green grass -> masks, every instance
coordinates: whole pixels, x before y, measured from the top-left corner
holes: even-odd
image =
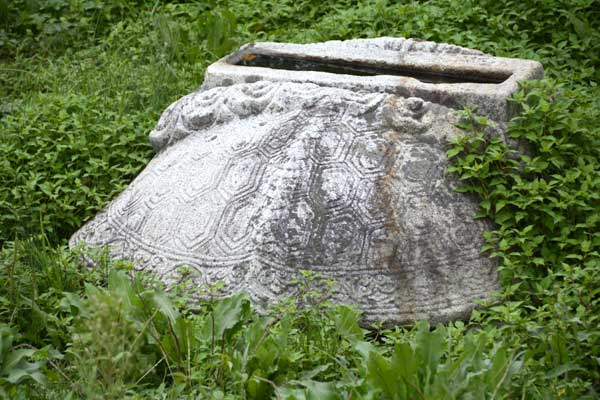
[[[412,2],[300,0],[183,2],[95,0],[0,0],[0,339],[0,397],[29,399],[124,398],[470,399],[597,399],[600,388],[600,135],[597,121],[600,114],[600,5],[597,0],[462,1],[450,0]],[[148,276],[129,279],[129,265],[110,262],[98,253],[100,268],[93,271],[83,268],[77,256],[65,248],[66,239],[128,184],[153,155],[146,136],[163,109],[174,100],[200,86],[205,67],[243,42],[258,40],[305,42],[386,35],[422,38],[476,48],[495,55],[536,59],[544,64],[547,79],[525,85],[513,100],[523,112],[510,123],[509,134],[530,144],[528,157],[515,157],[510,148],[486,135],[486,121],[469,110],[463,111],[465,136],[447,149],[455,172],[465,183],[463,190],[481,196],[481,215],[494,219],[497,228],[487,234],[488,248],[499,261],[503,290],[467,323],[457,322],[432,329],[422,322],[414,327],[359,329],[356,311],[320,300],[333,285],[307,273],[297,279],[303,295],[296,301],[275,305],[270,317],[256,315],[244,295],[204,303],[194,314],[185,306],[191,290],[202,290],[206,296],[217,288],[180,288],[168,293]]]

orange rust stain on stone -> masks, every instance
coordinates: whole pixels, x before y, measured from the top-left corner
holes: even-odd
[[[384,154],[384,159],[386,164],[385,169],[385,173],[379,183],[381,198],[381,205],[386,214],[386,220],[385,225],[391,234],[400,234],[400,228],[398,222],[397,213],[394,204],[394,183],[398,177],[396,168],[394,168],[398,152],[397,147],[400,143],[401,133],[391,128],[383,134],[387,144],[387,147]],[[394,112],[397,108],[397,100],[394,96],[386,101],[386,106],[391,108],[390,112]]]
[[[387,145],[384,155],[385,164],[385,173],[380,179],[378,183],[378,188],[379,206],[386,216],[384,224],[386,232],[386,240],[382,243],[378,250],[382,263],[392,270],[398,268],[396,264],[398,243],[394,243],[401,237],[402,230],[400,225],[397,211],[395,207],[397,202],[395,199],[396,195],[394,187],[398,177],[398,172],[395,166],[398,152],[398,148],[401,144],[400,139],[401,133],[394,129],[389,129],[383,135]],[[389,107],[388,112],[393,113],[398,109],[396,97],[391,97],[387,102],[386,107]]]

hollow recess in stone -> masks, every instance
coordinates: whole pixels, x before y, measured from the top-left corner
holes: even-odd
[[[456,46],[398,38],[381,38],[303,45],[271,43],[250,44],[208,67],[202,87],[167,107],[149,138],[157,154],[127,189],[71,237],[70,246],[107,247],[112,258],[133,260],[137,269],[150,271],[169,284],[191,277],[197,287],[224,280],[226,294],[245,291],[262,310],[279,299],[295,296],[294,280],[300,270],[309,270],[339,282],[333,301],[358,306],[363,312],[363,322],[407,323],[419,319],[441,322],[468,316],[475,300],[488,297],[498,287],[496,265],[481,251],[483,232],[491,227],[490,221],[472,219],[478,208],[478,199],[454,191],[458,184],[446,171],[447,141],[461,135],[454,110],[474,104],[480,114],[490,117],[495,128],[490,132],[504,139],[504,123],[514,112],[506,100],[518,87],[518,80],[541,78],[542,66],[534,61],[499,58]],[[334,67],[335,71],[296,70],[305,64],[288,62],[290,58]],[[424,82],[422,76],[460,78],[461,82]],[[417,77],[382,74],[387,70],[419,72]],[[377,74],[354,75],[339,66]],[[286,69],[267,68],[283,59]]]
[[[384,75],[410,77],[425,83],[489,83],[496,84],[504,82],[511,74],[505,71],[489,72],[484,71],[477,74],[466,75],[458,71],[438,72],[416,67],[410,68],[399,65],[388,65],[384,64],[351,62],[343,59],[331,59],[325,60],[317,58],[303,58],[299,57],[246,52],[235,64],[236,65],[296,71],[311,71],[362,76],[369,76]]]

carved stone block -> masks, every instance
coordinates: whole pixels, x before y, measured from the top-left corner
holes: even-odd
[[[496,121],[501,136],[504,121],[512,114],[505,99],[516,90],[518,80],[540,78],[543,72],[539,62],[499,58],[455,46],[395,38],[384,38],[304,45],[267,43],[249,45],[209,67],[202,88],[170,105],[149,137],[158,154],[127,189],[71,238],[72,247],[82,242],[93,247],[108,246],[112,258],[131,259],[139,270],[149,270],[168,283],[180,280],[182,267],[191,267],[198,286],[224,280],[226,293],[246,291],[260,307],[295,293],[292,283],[300,269],[315,271],[339,282],[334,301],[356,305],[364,311],[364,322],[404,323],[420,319],[441,322],[469,315],[475,299],[484,298],[498,288],[496,264],[480,251],[489,221],[472,219],[478,207],[477,199],[454,191],[458,183],[446,173],[447,140],[460,135],[453,110],[475,104],[480,112]]]

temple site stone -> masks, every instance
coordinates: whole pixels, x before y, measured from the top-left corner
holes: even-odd
[[[422,318],[437,323],[468,317],[477,299],[484,299],[499,288],[496,264],[482,251],[484,232],[492,227],[490,220],[474,219],[479,199],[454,191],[460,183],[446,172],[448,141],[465,133],[456,127],[456,110],[472,106],[495,125],[494,133],[504,138],[506,122],[514,113],[506,99],[518,89],[518,81],[542,78],[544,68],[535,61],[495,57],[458,46],[399,38],[380,38],[307,44],[256,43],[248,45],[208,67],[202,87],[167,107],[149,138],[157,154],[122,194],[71,237],[70,246],[107,247],[111,258],[132,260],[136,269],[150,271],[169,285],[189,276],[198,287],[224,281],[224,295],[245,291],[260,309],[297,293],[293,282],[301,269],[311,271],[338,282],[333,301],[357,306],[363,313],[363,322],[409,323]]]

